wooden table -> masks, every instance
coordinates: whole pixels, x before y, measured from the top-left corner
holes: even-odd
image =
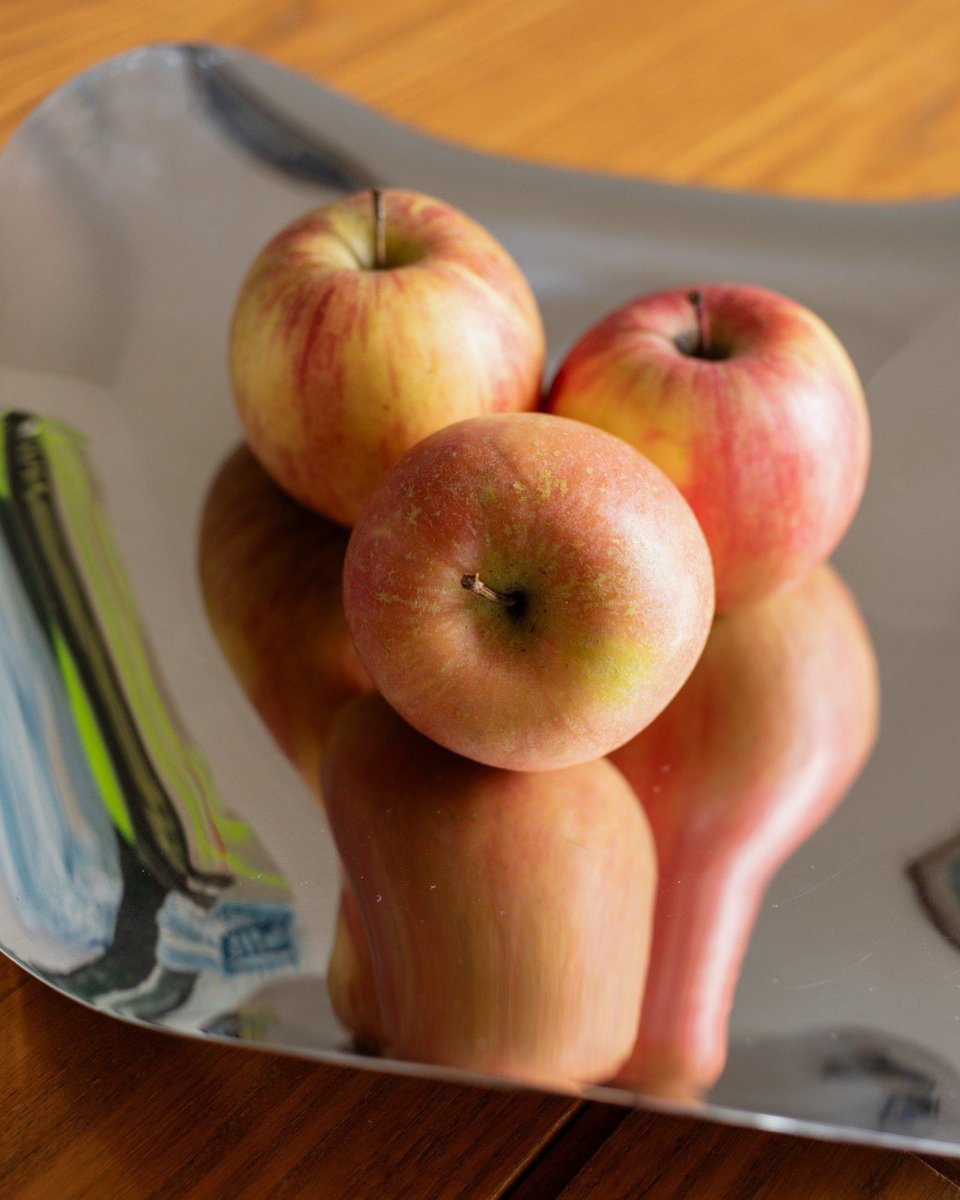
[[[945,0],[674,0],[668,5],[622,0],[383,0],[174,0],[145,6],[122,0],[2,0],[0,21],[0,141],[53,88],[98,59],[149,40],[209,40],[242,46],[314,75],[415,125],[484,149],[685,182],[771,189],[818,196],[875,198],[940,195],[960,191],[960,8]],[[835,1147],[555,1098],[487,1091],[353,1072],[176,1039],[124,1026],[78,1007],[2,959],[0,970],[0,1197],[305,1197],[361,1200],[510,1197],[514,1200],[635,1198],[835,1200],[864,1196],[906,1200],[960,1196],[960,1165],[876,1150]]]

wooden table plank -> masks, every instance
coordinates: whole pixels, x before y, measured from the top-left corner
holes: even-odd
[[[637,1112],[623,1122],[561,1193],[560,1200],[640,1200],[647,1197],[669,1197],[673,1200],[856,1200],[958,1200],[960,1188],[916,1156],[864,1147],[841,1146],[774,1134],[733,1129]]]
[[[0,103],[0,142],[41,98],[84,67],[139,43],[158,40],[217,40],[260,52],[431,131],[487,150],[686,182],[765,188],[821,196],[902,197],[960,192],[960,101],[955,84],[960,51],[960,20],[953,0],[840,0],[811,9],[809,0],[675,0],[669,5],[640,5],[624,0],[585,5],[581,0],[460,0],[385,0],[374,6],[334,0],[318,4],[294,0],[169,0],[163,5],[130,5],[121,0],[87,0],[81,7],[61,0],[4,0],[0,39],[4,85]]]
[[[402,1200],[415,1180],[418,1196],[454,1200],[462,1196],[497,1197],[579,1107],[571,1100],[462,1087],[347,1070],[174,1037],[131,1027],[78,1006],[0,958],[0,1113],[0,1195],[25,1200],[107,1195],[206,1200],[300,1195],[349,1200],[365,1197]]]
[[[960,1159],[950,1159],[923,1155],[923,1160],[933,1169],[960,1188]]]
[[[611,1105],[592,1103],[582,1106],[564,1126],[559,1136],[551,1141],[517,1178],[506,1194],[507,1200],[542,1200],[546,1197],[558,1196],[581,1169],[604,1145],[621,1123],[630,1118],[631,1110]]]

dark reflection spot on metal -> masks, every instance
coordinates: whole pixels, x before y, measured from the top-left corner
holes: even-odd
[[[892,1090],[883,1102],[878,1118],[880,1128],[908,1128],[920,1118],[935,1116],[941,1111],[936,1081],[920,1071],[898,1062],[884,1052],[864,1049],[832,1061],[828,1060],[824,1063],[823,1074],[825,1078],[854,1078],[864,1076],[883,1080]]]
[[[907,866],[907,875],[913,884],[922,907],[933,925],[954,947],[960,949],[960,836],[955,836],[933,847]]]
[[[259,160],[289,175],[310,181],[338,191],[352,192],[368,188],[379,182],[364,168],[318,138],[316,134],[275,109],[223,62],[215,51],[206,46],[183,46],[183,53],[191,71],[195,92],[220,129]]]
[[[929,1082],[927,1076],[920,1072],[901,1065],[882,1052],[865,1051],[854,1054],[847,1058],[825,1063],[824,1070],[825,1077],[865,1073],[871,1075],[899,1078],[904,1081],[923,1085]]]
[[[960,1079],[952,1065],[924,1047],[883,1031],[843,1029],[810,1031],[799,1036],[758,1038],[736,1044],[728,1072],[711,1094],[711,1101],[739,1107],[748,1092],[753,1103],[798,1117],[819,1115],[821,1119],[860,1123],[868,1121],[873,1128],[892,1134],[931,1135],[940,1123],[954,1124],[960,1096]]]

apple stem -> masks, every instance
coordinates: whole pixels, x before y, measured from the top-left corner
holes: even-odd
[[[480,578],[479,574],[472,574],[464,574],[461,579],[461,586],[474,594],[508,607],[515,605],[518,600],[517,593],[505,593],[497,591],[484,584]]]
[[[378,188],[372,188],[374,227],[374,264],[376,269],[384,269],[386,265],[386,235],[384,198],[382,190]]]
[[[698,337],[698,343],[696,351],[697,357],[710,357],[709,334],[702,294],[699,290],[693,290],[688,293],[688,300],[692,305],[696,314]]]

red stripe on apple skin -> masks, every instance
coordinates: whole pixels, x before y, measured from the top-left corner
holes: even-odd
[[[617,1081],[673,1098],[698,1099],[716,1081],[726,1061],[728,1022],[741,965],[764,893],[775,871],[841,802],[865,763],[876,737],[879,689],[876,663],[868,631],[848,590],[830,567],[820,566],[803,581],[764,600],[718,617],[699,663],[678,696],[648,728],[610,756],[631,783],[652,825],[660,870],[650,967],[636,1044]]]
[[[231,331],[231,373],[238,410],[252,448],[269,473],[298,500],[343,523],[352,523],[380,475],[406,449],[445,424],[484,412],[534,409],[539,400],[544,357],[543,329],[532,293],[518,268],[493,238],[465,216],[436,201],[402,192],[386,191],[388,269],[372,270],[372,206],[368,192],[340,201],[295,223],[271,242],[251,268],[238,299]]]
[[[684,493],[701,522],[713,555],[719,610],[754,600],[799,577],[832,552],[853,518],[864,488],[870,451],[869,422],[860,384],[846,351],[818,317],[794,302],[763,289],[737,285],[708,285],[699,289],[713,344],[729,351],[727,359],[700,359],[677,347],[695,337],[695,314],[686,288],[639,298],[600,321],[573,347],[554,379],[545,407],[549,411],[593,423],[624,438],[658,463]]]
[[[345,565],[344,592],[348,619],[361,659],[386,698],[421,732],[458,753],[502,767],[539,770],[586,761],[625,741],[662,709],[689,673],[703,645],[712,615],[712,579],[708,551],[691,511],[663,474],[623,442],[588,426],[543,414],[508,414],[463,421],[418,444],[383,478],[353,532]],[[521,590],[525,605],[508,610],[463,590],[462,577],[475,572],[496,591]]]

